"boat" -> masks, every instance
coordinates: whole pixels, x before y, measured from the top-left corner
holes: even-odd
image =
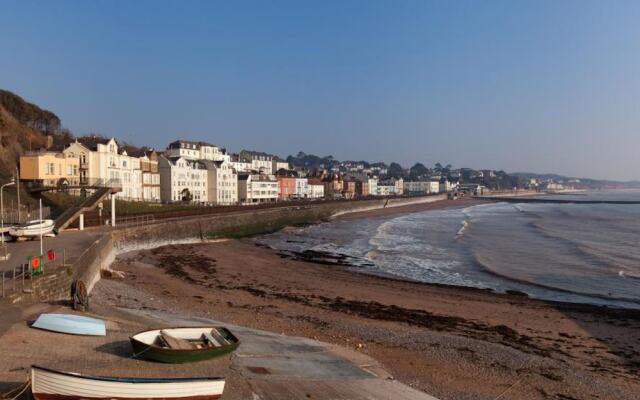
[[[129,378],[120,377],[87,376],[76,373],[63,372],[36,366],[31,367],[31,389],[34,400],[87,400],[110,399],[117,400],[139,399],[186,400],[208,400],[219,399],[223,392],[225,384],[224,378]]]
[[[41,220],[35,220],[29,221],[24,224],[13,227],[9,230],[9,234],[16,237],[34,237],[42,235],[47,235],[52,233],[54,228],[54,221],[50,219],[43,219]]]
[[[130,337],[134,357],[149,360],[168,363],[185,363],[205,360],[224,355],[233,351],[239,346],[240,342],[229,330],[223,327],[209,326],[202,327],[181,327],[149,330],[140,332]]]
[[[50,313],[48,314],[41,314],[38,318],[32,325],[32,327],[45,330],[69,334],[95,336],[106,336],[106,331],[105,322],[102,320],[78,315],[68,314],[58,314]]]

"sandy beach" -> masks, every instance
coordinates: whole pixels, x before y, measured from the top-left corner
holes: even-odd
[[[272,250],[254,245],[252,238],[190,245],[166,246],[157,249],[121,255],[111,268],[125,272],[125,280],[104,279],[94,288],[94,303],[133,309],[166,311],[211,318],[283,334],[302,336],[340,345],[365,353],[377,360],[400,381],[442,399],[637,399],[640,392],[640,312],[582,305],[539,301],[522,296],[497,294],[484,290],[409,282],[351,272],[342,267],[323,265],[282,257]],[[455,206],[465,206],[468,199],[385,209],[341,216],[341,219],[369,217]]]

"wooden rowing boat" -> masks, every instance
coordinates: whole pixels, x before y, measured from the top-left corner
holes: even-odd
[[[223,327],[208,326],[204,327],[185,327],[157,329],[140,332],[134,335],[130,339],[133,349],[134,357],[143,359],[169,363],[182,363],[200,361],[224,355],[233,351],[237,348],[240,342],[229,330]]]
[[[37,400],[128,400],[132,399],[165,400],[208,400],[219,399],[223,393],[225,382],[224,378],[132,378],[89,376],[32,366],[31,373],[31,383],[33,398]]]

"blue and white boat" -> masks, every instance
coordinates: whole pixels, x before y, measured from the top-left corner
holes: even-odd
[[[59,314],[50,313],[46,314],[41,314],[31,327],[56,332],[79,335],[100,336],[106,336],[106,331],[105,322],[102,320],[78,315],[68,314]]]

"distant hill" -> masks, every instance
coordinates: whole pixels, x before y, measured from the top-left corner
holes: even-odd
[[[510,173],[511,176],[515,176],[523,180],[536,179],[540,181],[547,181],[551,180],[555,182],[571,183],[575,186],[590,188],[640,188],[640,181],[627,181],[601,180],[590,178],[580,178],[565,176],[557,174],[547,173],[516,172],[517,173]]]
[[[53,137],[61,132],[60,119],[53,113],[26,101],[19,96],[6,90],[0,90],[0,179],[5,180],[14,175],[20,155],[30,149],[35,150],[48,147],[52,144]]]

